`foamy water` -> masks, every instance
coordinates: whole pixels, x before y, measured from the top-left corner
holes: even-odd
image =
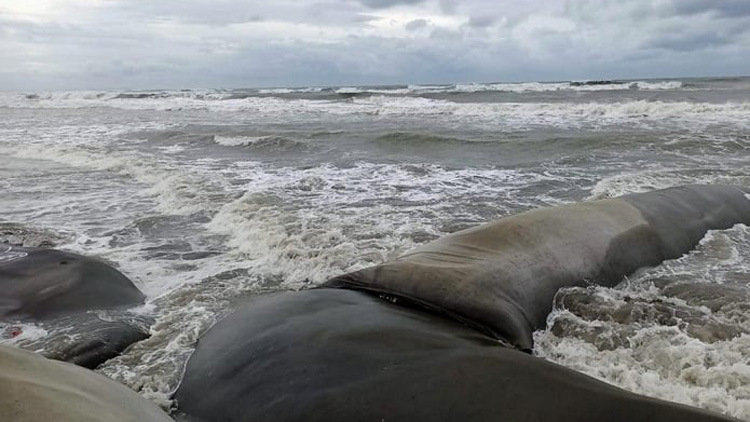
[[[548,330],[536,333],[536,354],[556,362],[633,391],[668,400],[698,406],[746,420],[750,415],[750,279],[747,263],[750,256],[750,227],[738,225],[729,230],[710,232],[695,251],[679,259],[666,262],[657,268],[644,272],[615,288],[568,289],[559,293],[557,306],[548,319]],[[586,306],[576,306],[581,298],[585,298]],[[563,299],[567,294],[577,298],[571,300]]]
[[[602,129],[614,125],[657,128],[679,124],[686,127],[704,127],[716,124],[732,125],[745,130],[748,126],[747,117],[750,113],[750,101],[718,103],[698,103],[686,101],[671,102],[638,100],[628,100],[613,102],[579,102],[575,103],[535,102],[470,103],[411,96],[368,96],[345,101],[290,99],[271,97],[253,97],[238,99],[225,99],[220,96],[205,98],[170,96],[137,99],[116,97],[109,94],[102,96],[73,95],[74,93],[50,94],[49,98],[29,100],[6,94],[0,98],[0,107],[19,108],[111,108],[129,110],[153,110],[175,112],[186,110],[208,111],[219,113],[240,113],[268,123],[284,118],[301,123],[336,118],[355,119],[364,117],[414,119],[438,118],[457,125],[469,124],[503,128],[526,129],[537,126],[549,126],[568,128]],[[225,137],[218,142],[232,142]],[[250,138],[244,142],[254,142]]]
[[[691,183],[718,183],[750,186],[750,138],[746,132],[750,114],[750,94],[743,79],[734,82],[703,80],[622,81],[374,87],[313,87],[223,91],[10,93],[0,94],[0,185],[6,194],[0,212],[0,241],[31,246],[48,244],[107,259],[134,280],[149,298],[133,315],[155,318],[150,337],[97,369],[167,407],[199,335],[245,298],[271,291],[295,290],[315,285],[334,275],[376,264],[438,237],[492,219],[538,207],[609,197]],[[749,312],[739,299],[750,286],[747,267],[750,239],[747,227],[711,233],[693,254],[638,274],[614,289],[594,288],[561,292],[547,330],[536,333],[536,354],[633,391],[716,410],[750,421],[748,365],[750,361]],[[58,333],[46,325],[0,325],[0,341],[22,347],[41,347]]]

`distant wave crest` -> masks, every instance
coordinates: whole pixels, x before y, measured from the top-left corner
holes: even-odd
[[[522,127],[532,125],[564,127],[600,126],[619,124],[658,126],[677,122],[686,127],[710,124],[732,124],[744,127],[748,125],[747,115],[750,111],[750,102],[742,101],[720,103],[683,101],[626,100],[621,101],[507,102],[471,102],[410,96],[375,95],[355,96],[346,100],[266,97],[226,98],[226,93],[216,92],[192,93],[177,91],[168,95],[135,97],[124,97],[118,92],[82,92],[39,94],[30,100],[22,94],[0,94],[0,107],[21,108],[94,108],[103,107],[132,110],[201,110],[220,113],[232,112],[250,115],[257,121],[285,122],[290,119],[311,118],[324,115],[357,118],[361,116],[396,118],[411,118],[438,117],[453,120],[456,124],[479,123],[505,127]],[[604,85],[580,85],[579,88],[600,87]]]
[[[237,147],[241,146],[257,150],[272,151],[308,150],[310,147],[307,143],[277,136],[229,136],[215,135],[214,142],[219,145]]]
[[[681,81],[655,81],[651,82],[643,81],[581,81],[576,82],[542,83],[538,82],[514,83],[476,84],[476,83],[456,85],[455,90],[458,92],[473,92],[496,91],[520,93],[533,92],[572,91],[602,91],[625,90],[675,90],[684,87]]]

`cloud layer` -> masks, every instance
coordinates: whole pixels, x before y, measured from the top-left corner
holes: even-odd
[[[750,0],[553,0],[519,1],[499,0],[278,0],[263,2],[236,0],[161,0],[153,3],[136,0],[25,0],[0,7],[0,90],[281,86],[591,79],[750,74]]]

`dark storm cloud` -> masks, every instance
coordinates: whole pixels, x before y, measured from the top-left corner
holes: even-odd
[[[426,0],[359,0],[360,3],[370,8],[376,9],[380,9],[392,7],[398,5],[413,5],[422,3]]]
[[[722,17],[735,17],[750,16],[750,0],[673,0],[675,11],[678,15],[691,15],[703,13],[712,13]]]
[[[292,0],[276,0],[267,3],[238,0],[164,0],[144,2],[139,0],[121,0],[116,2],[108,3],[107,7],[114,13],[145,21],[167,21],[218,26],[268,21],[276,21],[303,24],[326,25],[350,25],[369,21],[377,18],[361,15],[367,9],[356,3],[338,0],[303,2]]]
[[[443,13],[447,14],[452,15],[456,14],[457,10],[457,1],[455,0],[440,0],[439,3],[440,8]]]
[[[684,52],[693,51],[730,44],[732,40],[724,36],[714,33],[704,33],[702,34],[691,34],[684,36],[667,35],[656,39],[650,44],[650,47]]]
[[[360,14],[359,14],[352,16],[351,21],[351,22],[358,23],[365,23],[377,21],[382,19],[381,17],[372,15]]]
[[[80,0],[45,0],[44,7],[33,2],[6,2],[0,10],[0,89],[65,89],[205,87],[421,83],[518,80],[637,78],[680,74],[711,75],[748,73],[750,64],[750,0],[538,0],[522,2],[517,0],[296,0],[249,1],[243,0],[90,0],[92,7],[80,8]]]
[[[109,3],[106,7],[110,8],[112,12],[148,21],[175,21],[188,23],[214,25],[223,25],[262,21],[264,18],[259,7],[251,4],[216,2],[201,0],[191,2],[172,0],[163,0],[152,2],[145,2],[129,0]]]
[[[442,28],[435,28],[430,34],[430,38],[436,40],[460,40],[463,36],[461,32],[459,31]]]
[[[428,25],[428,21],[424,19],[417,19],[409,22],[405,25],[405,29],[408,31],[414,31],[425,27]]]
[[[471,16],[468,22],[468,26],[475,28],[485,28],[493,25],[496,19],[492,16],[486,15],[474,15],[476,16]]]

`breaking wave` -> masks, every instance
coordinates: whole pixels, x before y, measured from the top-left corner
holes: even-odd
[[[266,89],[0,94],[7,119],[0,131],[0,185],[5,191],[3,220],[20,224],[0,224],[0,242],[32,246],[51,245],[113,261],[149,296],[143,313],[156,319],[150,337],[97,369],[166,406],[200,334],[246,296],[313,286],[330,276],[384,261],[414,246],[497,217],[539,207],[692,183],[722,183],[750,186],[747,161],[750,106],[742,81],[720,83],[739,92],[709,91],[719,82],[619,81],[461,85],[408,85],[385,87],[284,88]],[[739,227],[707,236],[697,253],[631,278],[629,287],[568,290],[560,296],[548,330],[537,334],[537,354],[634,391],[706,407],[750,420],[747,366],[750,334],[747,311],[734,312],[748,303],[749,229]],[[20,345],[58,334],[42,326],[0,325],[0,342]],[[315,153],[265,154],[277,150],[305,151],[315,147]],[[594,96],[582,91],[608,91]]]
[[[404,95],[466,93],[492,92],[524,93],[566,91],[606,91],[629,90],[678,90],[684,88],[683,81],[617,81],[607,80],[603,81],[544,82],[494,83],[474,83],[443,85],[413,85],[394,87],[344,87],[336,89],[335,92],[341,94],[369,94]],[[307,92],[299,90],[295,92]]]
[[[555,309],[548,319],[548,329],[535,334],[535,354],[631,391],[724,413],[745,420],[750,419],[750,373],[746,364],[750,357],[750,335],[749,326],[750,280],[747,263],[750,240],[750,229],[742,224],[728,230],[709,232],[695,251],[635,276],[615,288],[596,287],[562,289],[555,299]]]
[[[415,148],[419,149],[432,146],[444,145],[448,147],[473,142],[467,140],[424,133],[402,132],[393,132],[378,136],[374,141],[375,143],[383,146],[399,148]]]
[[[204,110],[212,112],[236,112],[252,115],[255,119],[281,122],[328,115],[339,116],[379,116],[391,118],[413,118],[436,117],[461,123],[482,123],[500,126],[521,127],[531,125],[543,125],[559,127],[596,127],[617,124],[628,124],[656,126],[678,122],[686,126],[718,124],[733,124],[744,127],[750,125],[747,117],[750,112],[750,102],[700,103],[683,101],[675,102],[641,100],[614,102],[556,103],[463,103],[417,97],[404,97],[382,96],[358,97],[343,101],[266,98],[257,97],[231,100],[179,97],[132,99],[123,99],[94,94],[90,95],[62,96],[48,99],[13,101],[11,107],[89,108],[104,107],[141,110]]]
[[[271,151],[300,151],[309,150],[311,146],[304,142],[277,136],[225,136],[217,135],[213,137],[215,143],[223,146],[242,147],[247,147],[254,150]]]
[[[683,83],[679,81],[657,81],[653,82],[639,81],[586,81],[584,82],[570,82],[548,83],[535,82],[517,83],[504,83],[482,84],[474,83],[456,85],[454,89],[457,92],[479,92],[494,91],[520,93],[533,92],[576,91],[605,91],[628,90],[675,90],[683,88]]]

